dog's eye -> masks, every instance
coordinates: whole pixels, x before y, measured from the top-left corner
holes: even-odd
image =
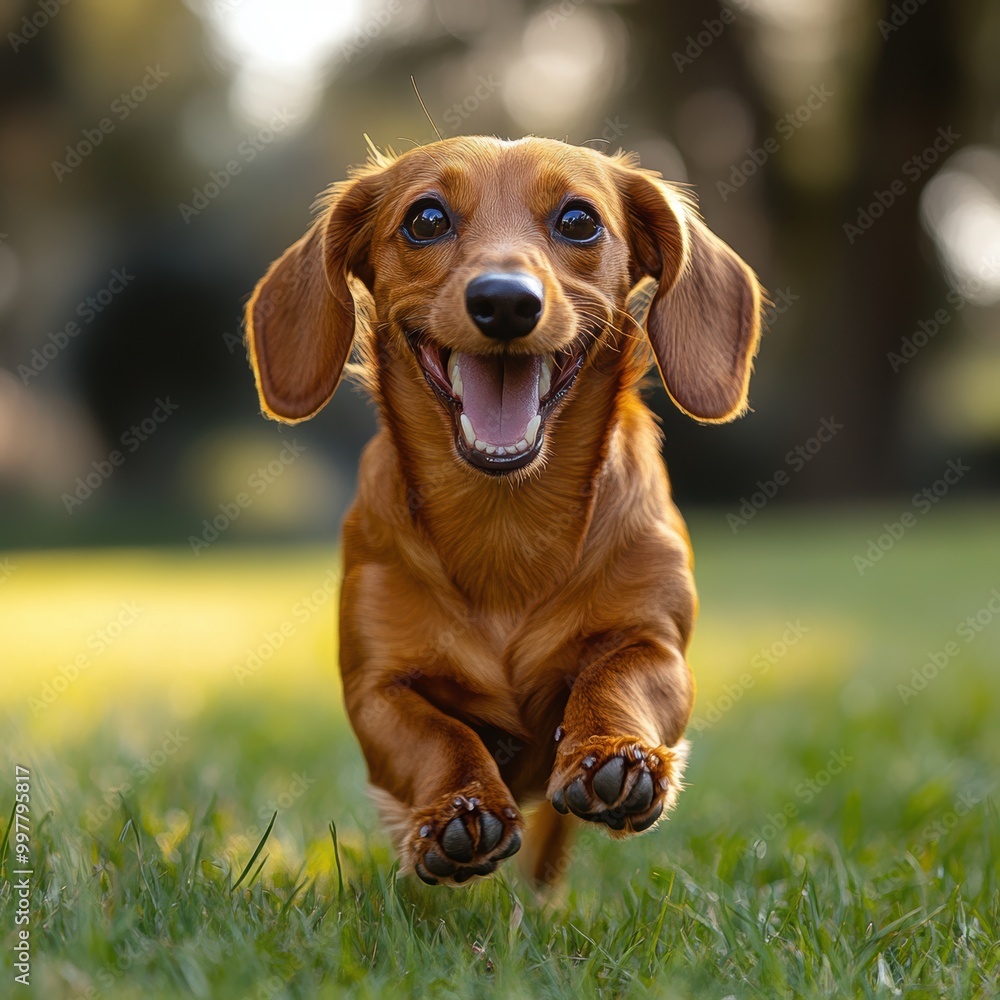
[[[575,242],[588,242],[596,238],[601,233],[601,226],[592,209],[581,203],[572,203],[563,210],[556,224],[557,231],[564,237]]]
[[[419,202],[411,208],[404,226],[405,233],[414,241],[423,243],[435,240],[450,230],[451,224],[445,209],[437,200],[427,199]]]

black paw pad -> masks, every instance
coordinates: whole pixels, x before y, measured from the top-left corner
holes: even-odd
[[[654,794],[653,778],[650,772],[643,770],[622,805],[627,810],[631,812],[642,812],[649,808],[652,802]]]
[[[616,756],[612,758],[599,769],[593,777],[592,786],[594,791],[605,804],[612,805],[618,800],[622,790],[626,769],[624,759]]]
[[[570,809],[579,814],[584,814],[589,812],[591,807],[591,803],[582,778],[578,778],[570,784],[565,793],[565,800]]]
[[[512,856],[518,852],[522,843],[521,835],[518,831],[514,831],[508,844],[500,854],[496,858],[497,861],[503,860]]]
[[[483,812],[480,817],[480,834],[479,853],[487,853],[493,850],[500,841],[504,831],[504,825],[500,819],[491,813]]]
[[[435,850],[431,849],[426,852],[423,859],[423,866],[432,874],[438,876],[445,877],[454,873],[456,865],[449,861]]]
[[[590,818],[603,823],[611,829],[617,831],[624,830],[626,825],[626,820],[624,811],[620,809],[595,814]]]
[[[663,805],[661,802],[651,815],[642,821],[633,821],[633,830],[638,833],[650,828],[659,818],[663,810]]]
[[[415,870],[418,877],[426,884],[431,886],[435,886],[439,884],[438,879],[431,876],[421,869],[422,868],[418,865]]]
[[[474,854],[473,847],[473,841],[460,817],[456,817],[449,822],[444,831],[441,841],[442,848],[447,856],[455,861],[462,862],[470,862]]]

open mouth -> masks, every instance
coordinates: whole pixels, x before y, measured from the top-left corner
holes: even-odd
[[[543,444],[546,420],[573,384],[582,366],[586,351],[585,343],[579,341],[568,348],[548,355],[474,355],[439,346],[422,334],[412,334],[409,340],[427,381],[446,405],[454,420],[456,446],[460,456],[475,467],[492,474],[502,474],[525,467],[538,455]]]

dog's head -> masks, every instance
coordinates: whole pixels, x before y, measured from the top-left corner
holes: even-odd
[[[313,416],[331,398],[349,357],[358,320],[348,276],[363,282],[374,300],[377,338],[389,338],[393,353],[422,374],[459,458],[485,473],[501,474],[530,466],[544,447],[546,422],[567,397],[588,357],[613,348],[613,337],[630,319],[623,313],[629,290],[646,277],[658,282],[644,325],[665,386],[678,407],[701,421],[728,421],[745,410],[750,367],[760,335],[761,292],[751,268],[704,226],[689,200],[654,173],[634,167],[630,160],[538,137],[509,142],[488,137],[459,137],[416,148],[395,158],[379,157],[332,189],[313,228],[274,263],[258,285],[247,308],[248,339],[262,406],[267,415],[292,423]]]

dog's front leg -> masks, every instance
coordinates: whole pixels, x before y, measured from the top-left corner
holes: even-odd
[[[559,743],[547,793],[554,807],[562,813],[571,812],[585,820],[605,824],[613,836],[620,838],[649,829],[672,804],[679,790],[688,744],[681,738],[693,705],[693,679],[683,655],[662,641],[646,640],[623,646],[584,668],[575,680],[557,736]]]
[[[389,684],[357,690],[345,685],[348,713],[363,750],[379,808],[396,841],[403,871],[414,871],[427,884],[461,884],[474,876],[491,874],[500,862],[516,853],[521,844],[522,817],[511,794],[501,778],[497,764],[476,733],[465,724],[441,711],[405,684]]]

